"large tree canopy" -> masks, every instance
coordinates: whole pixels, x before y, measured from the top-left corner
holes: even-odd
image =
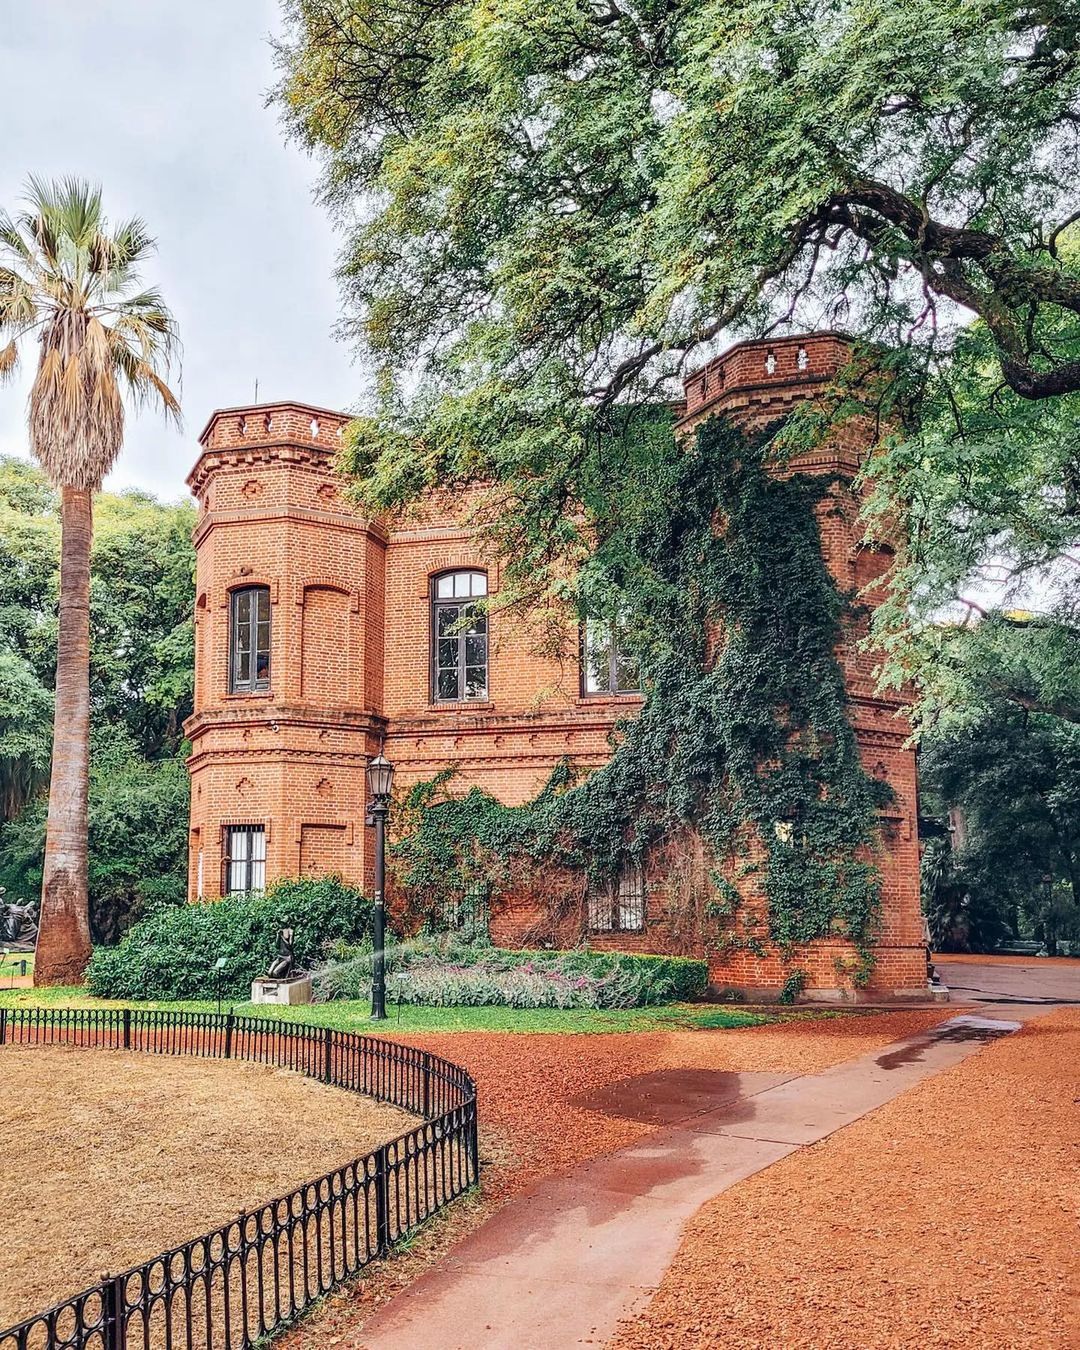
[[[278,99],[290,131],[323,160],[323,197],[342,229],[343,333],[362,347],[377,372],[370,415],[355,422],[347,458],[361,498],[376,508],[401,503],[429,485],[484,477],[505,489],[497,498],[519,581],[537,588],[551,558],[581,543],[565,509],[595,527],[594,508],[611,476],[634,470],[610,431],[614,406],[677,393],[676,375],[732,336],[791,328],[840,327],[871,344],[895,378],[851,391],[884,413],[879,506],[894,527],[899,503],[912,519],[911,547],[898,558],[894,605],[880,625],[896,678],[933,666],[932,710],[961,686],[977,689],[1001,634],[941,630],[941,605],[961,597],[992,605],[978,584],[991,563],[1019,582],[1070,569],[1080,485],[1080,10],[1072,0],[568,0],[535,5],[509,0],[287,0]],[[1020,701],[1068,708],[1040,654],[1073,643],[1069,599],[1057,595],[1034,645],[996,677]]]
[[[430,458],[395,486],[410,487],[419,468],[468,468],[483,447],[495,455],[529,423],[545,423],[586,396],[610,401],[643,375],[654,378],[732,327],[777,321],[840,324],[895,341],[931,336],[952,313],[985,321],[1003,380],[1025,399],[1080,389],[1080,358],[1064,336],[1045,332],[1044,315],[1080,317],[1080,276],[1062,264],[1057,243],[1074,212],[1080,126],[1080,12],[1065,0],[799,0],[558,0],[539,6],[508,0],[408,0],[389,8],[374,0],[286,0],[292,29],[279,54],[286,73],[280,92],[291,128],[325,158],[324,195],[349,232],[342,265],[348,300],[346,330],[360,335],[387,367],[412,375]]]

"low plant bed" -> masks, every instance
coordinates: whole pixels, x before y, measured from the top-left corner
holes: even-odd
[[[704,994],[708,979],[707,962],[680,957],[578,949],[562,952],[506,949],[439,938],[396,944],[386,956],[389,997],[400,1004],[433,1007],[494,1006],[525,1009],[632,1009],[689,1001]],[[322,1002],[362,997],[371,988],[373,957],[370,950],[340,945],[329,962],[313,974],[315,1001]]]

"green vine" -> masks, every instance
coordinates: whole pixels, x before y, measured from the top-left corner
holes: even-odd
[[[645,701],[638,718],[619,725],[610,762],[584,778],[567,762],[560,763],[539,795],[523,806],[509,808],[478,788],[456,798],[448,793],[450,770],[413,790],[400,814],[395,871],[413,903],[430,911],[480,877],[497,892],[512,890],[524,878],[576,878],[579,902],[584,878],[609,879],[682,830],[697,829],[714,855],[717,926],[731,928],[746,884],[757,888],[766,899],[767,935],[785,955],[812,939],[840,935],[854,942],[861,958],[857,980],[869,977],[881,882],[871,854],[878,840],[877,812],[890,790],[863,772],[848,715],[844,678],[835,654],[846,606],[823,560],[816,507],[839,511],[834,477],[770,473],[778,442],[771,431],[750,439],[724,421],[713,418],[681,456],[644,456],[638,477],[613,489],[597,511],[599,544],[581,574],[576,601],[580,613],[621,615],[644,677]],[[727,941],[757,947],[760,935],[751,936]]]

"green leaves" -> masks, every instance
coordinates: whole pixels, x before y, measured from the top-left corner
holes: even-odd
[[[160,908],[138,923],[115,948],[96,947],[86,975],[90,992],[102,997],[139,999],[180,999],[224,997],[247,998],[252,980],[262,973],[277,950],[279,929],[291,926],[297,967],[310,970],[330,942],[359,938],[368,926],[371,905],[358,893],[333,877],[278,882],[264,894],[234,895],[209,903]],[[215,965],[222,956],[226,963],[219,973]]]
[[[940,836],[931,840],[923,862],[923,900],[937,945],[944,950],[984,950],[1003,940],[1034,937],[1051,947],[1056,940],[1072,941],[1074,952],[1080,947],[1080,726],[1050,716],[1027,713],[999,699],[980,719],[936,730],[925,737],[921,765],[926,815],[939,818]]]
[[[690,829],[701,832],[717,876],[736,875],[742,892],[764,895],[769,935],[784,953],[816,938],[841,935],[854,941],[861,957],[860,979],[868,977],[879,902],[879,878],[872,857],[878,838],[876,813],[889,789],[864,774],[848,717],[844,679],[835,657],[845,606],[822,559],[815,506],[833,487],[828,479],[777,476],[768,471],[776,445],[767,433],[752,441],[717,419],[700,428],[694,452],[672,457],[659,436],[604,447],[636,472],[612,475],[596,515],[606,525],[582,579],[581,603],[613,606],[623,617],[645,680],[646,700],[639,717],[618,728],[610,763],[579,781],[565,764],[539,796],[522,807],[507,807],[477,788],[455,798],[452,774],[414,791],[405,805],[394,853],[398,877],[415,909],[434,918],[477,877],[510,894],[519,885],[548,899],[571,933],[581,932],[581,878],[604,882]],[[722,945],[758,941],[754,909],[735,905],[700,939]],[[709,644],[717,633],[724,634],[714,657]]]
[[[405,441],[370,440],[363,494],[378,503],[391,479],[399,495],[438,479],[511,479],[526,457],[549,484],[577,485],[576,465],[562,443],[587,408],[599,418],[615,400],[676,396],[679,365],[707,356],[711,339],[776,324],[855,327],[863,337],[912,349],[912,371],[931,354],[947,353],[973,314],[987,320],[996,372],[1018,389],[1042,387],[1049,376],[1080,389],[1068,352],[1040,336],[1045,317],[1064,313],[1075,332],[1080,304],[1056,245],[1055,231],[1077,206],[1080,31],[1074,7],[1056,3],[1033,10],[1008,0],[726,0],[602,7],[573,0],[531,7],[520,0],[407,0],[389,13],[373,0],[289,0],[278,95],[288,127],[324,160],[324,196],[343,227],[344,328],[386,376],[379,402]],[[466,454],[443,438],[451,423]]]
[[[91,569],[91,693],[94,723],[89,790],[89,882],[91,926],[95,940],[115,940],[132,919],[157,902],[182,902],[186,894],[188,791],[182,724],[191,711],[193,688],[194,551],[190,540],[195,510],[190,504],[163,505],[142,493],[104,494],[99,498]],[[51,689],[55,669],[59,530],[54,495],[41,472],[22,461],[0,458],[0,818],[9,817],[0,834],[0,880],[13,894],[32,896],[39,888],[51,743]]]

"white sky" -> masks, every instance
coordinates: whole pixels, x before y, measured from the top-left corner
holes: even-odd
[[[196,438],[213,408],[251,402],[257,377],[260,401],[290,398],[333,408],[352,407],[363,386],[362,374],[331,332],[339,311],[333,271],[336,242],[324,212],[311,200],[316,165],[284,139],[275,111],[263,105],[275,77],[268,37],[281,26],[275,0],[0,0],[0,68],[4,93],[3,131],[0,135],[0,203],[12,211],[28,173],[51,177],[71,174],[101,182],[110,219],[141,214],[158,240],[158,253],[145,269],[145,280],[161,288],[178,319],[184,348],[182,399],[186,425],[179,433],[148,412],[129,418],[124,453],[107,487],[144,487],[169,500],[180,496],[198,448]],[[28,377],[24,368],[22,382],[0,387],[0,453],[25,454],[25,411]]]

